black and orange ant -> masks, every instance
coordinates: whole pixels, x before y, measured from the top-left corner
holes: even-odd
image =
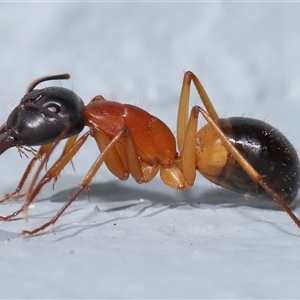
[[[167,185],[180,191],[193,186],[197,170],[210,181],[225,188],[238,192],[275,200],[289,215],[300,228],[300,221],[288,206],[296,197],[300,183],[300,174],[299,159],[295,149],[285,136],[272,126],[262,121],[243,117],[219,118],[209,98],[199,80],[192,72],[186,72],[184,76],[179,105],[177,125],[177,150],[175,138],[169,128],[159,119],[138,107],[113,101],[108,101],[101,96],[95,96],[87,106],[73,91],[62,87],[48,87],[41,89],[35,89],[37,85],[48,80],[69,79],[69,74],[42,77],[35,81],[28,87],[26,95],[22,98],[20,103],[11,113],[0,129],[0,154],[14,146],[22,152],[33,146],[41,146],[27,167],[19,184],[14,192],[5,196],[1,202],[17,198],[36,161],[41,161],[25,195],[25,202],[20,209],[9,215],[0,217],[5,222],[23,212],[26,219],[28,207],[36,197],[46,183],[52,180],[56,180],[61,172],[83,145],[90,135],[94,138],[101,153],[88,172],[77,190],[50,221],[31,231],[23,231],[22,235],[33,235],[54,224],[63,213],[85,188],[87,190],[91,181],[104,162],[110,171],[121,180],[126,180],[130,175],[139,183],[149,182],[160,172],[161,179]],[[38,182],[39,176],[57,144],[64,138],[68,138],[62,154]],[[198,106],[194,106],[189,114],[190,83],[193,82],[207,111]],[[199,113],[205,118],[208,124],[197,131]],[[90,128],[84,135],[78,136],[86,125]]]

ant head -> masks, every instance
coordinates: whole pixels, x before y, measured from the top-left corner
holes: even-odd
[[[54,77],[45,77],[38,80],[31,84],[26,95],[21,100],[19,105],[12,111],[7,120],[0,129],[0,154],[9,148],[15,146],[34,146],[46,144],[54,142],[65,129],[66,131],[64,138],[69,137],[78,133],[82,130],[85,124],[82,114],[84,104],[80,97],[70,90],[62,87],[51,87],[34,90],[34,87],[40,82],[51,79],[66,79],[67,77],[62,78],[57,75]]]

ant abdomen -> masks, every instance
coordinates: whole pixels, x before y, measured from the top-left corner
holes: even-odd
[[[286,204],[291,204],[298,192],[300,181],[300,172],[299,159],[296,151],[294,147],[282,133],[272,126],[262,121],[250,118],[238,117],[219,119],[218,123],[221,129],[233,144],[244,157],[262,176],[265,182],[283,199]],[[216,184],[236,192],[244,193],[266,199],[272,200],[273,198],[258,183],[253,181],[240,165],[226,149],[214,132],[210,125],[206,125],[197,133],[197,162],[198,170],[208,179]],[[200,146],[209,141],[210,146]]]

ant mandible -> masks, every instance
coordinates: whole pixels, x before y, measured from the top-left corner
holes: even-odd
[[[172,188],[183,190],[193,186],[197,170],[210,181],[225,188],[267,199],[273,199],[284,209],[300,228],[300,221],[288,206],[295,198],[299,189],[300,175],[299,159],[295,149],[285,136],[272,126],[262,121],[243,117],[219,118],[209,98],[199,80],[192,72],[186,72],[184,76],[179,105],[177,125],[177,150],[175,138],[170,130],[162,121],[136,106],[106,100],[101,96],[95,96],[87,106],[73,91],[62,87],[48,87],[41,89],[35,89],[38,84],[50,80],[69,79],[70,75],[66,74],[42,77],[36,80],[30,85],[20,103],[11,113],[0,129],[0,154],[14,146],[21,152],[30,151],[35,154],[25,171],[19,184],[14,192],[5,196],[1,202],[20,197],[20,192],[36,161],[41,161],[25,195],[25,201],[22,207],[10,215],[0,217],[4,221],[10,220],[22,212],[27,220],[28,207],[36,197],[46,183],[52,180],[56,181],[61,172],[83,145],[90,135],[94,138],[101,153],[88,172],[77,190],[50,221],[31,231],[23,231],[21,235],[33,235],[54,224],[63,213],[84,189],[88,189],[90,182],[104,162],[110,171],[121,180],[126,180],[130,175],[139,183],[144,183],[153,179],[159,171],[163,182]],[[40,180],[38,178],[54,149],[61,140],[68,138],[61,155]],[[189,114],[190,83],[193,82],[207,111],[198,106],[194,106]],[[208,123],[197,132],[199,112]],[[78,136],[86,125],[90,128],[83,136]],[[33,151],[32,146],[41,146],[37,152]]]

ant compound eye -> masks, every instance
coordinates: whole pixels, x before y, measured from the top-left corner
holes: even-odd
[[[50,111],[57,114],[61,111],[61,106],[59,104],[55,103],[48,103],[45,105],[45,109],[46,108]]]

